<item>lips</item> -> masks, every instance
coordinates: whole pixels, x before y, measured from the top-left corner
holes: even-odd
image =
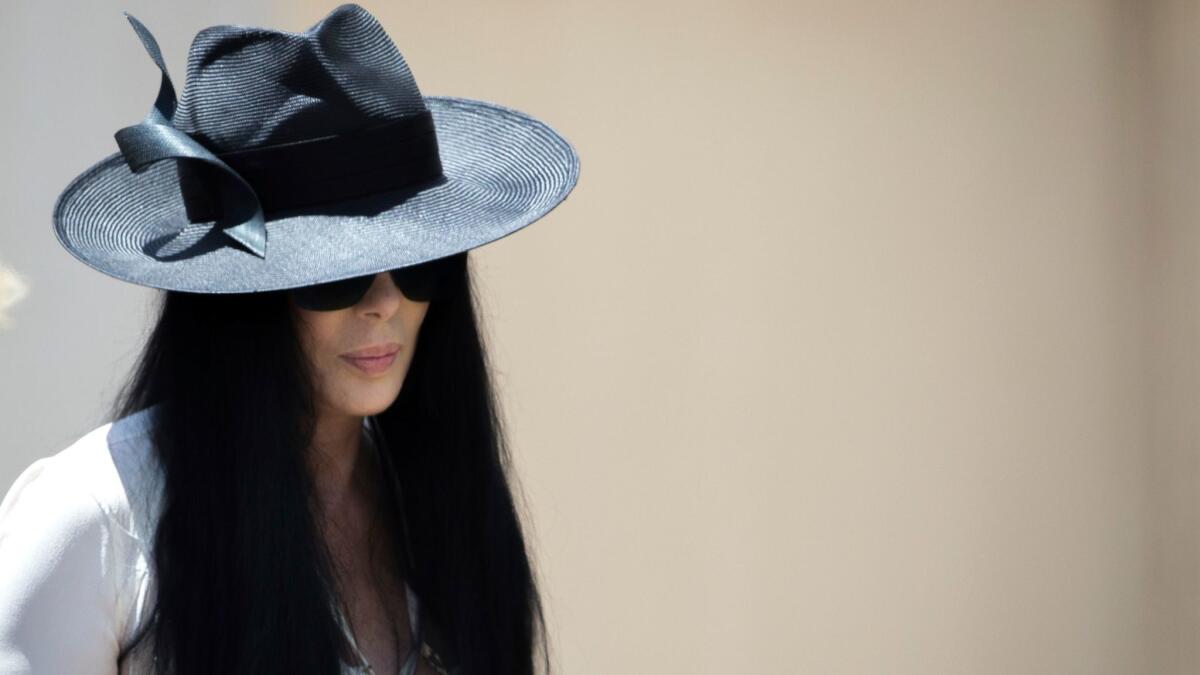
[[[388,343],[381,345],[377,345],[340,355],[341,358],[362,372],[369,375],[377,375],[386,372],[394,362],[400,348],[399,343]]]
[[[375,345],[343,354],[340,356],[351,359],[367,359],[391,356],[395,354],[401,348],[401,344],[395,342]]]

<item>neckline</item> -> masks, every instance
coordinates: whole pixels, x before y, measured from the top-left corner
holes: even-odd
[[[419,600],[409,583],[405,579],[406,604],[409,621],[409,629],[410,645],[408,651],[402,659],[399,673],[416,672],[411,668],[421,653],[422,639]],[[335,615],[344,636],[347,640],[355,658],[358,663],[351,663],[342,658],[341,663],[355,672],[379,675],[362,652],[359,646],[348,621],[342,610],[340,603],[335,603],[334,607]]]
[[[416,660],[420,657],[422,644],[422,634],[420,622],[420,603],[407,578],[402,581],[405,591],[409,628],[410,645],[408,651],[402,659],[398,674],[405,675],[415,672]],[[348,620],[343,611],[342,602],[334,602],[335,616],[357,663],[351,663],[341,658],[342,664],[357,673],[379,675],[362,652]],[[378,470],[390,475],[391,468],[383,454],[375,438],[374,420],[369,415],[363,419],[363,432],[364,442],[374,456]]]

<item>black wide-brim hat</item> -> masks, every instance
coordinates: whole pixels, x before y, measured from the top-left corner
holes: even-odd
[[[55,202],[53,224],[58,241],[76,258],[111,277],[153,288],[209,293],[257,292],[292,288],[381,272],[459,253],[505,237],[541,218],[566,198],[578,181],[579,159],[572,145],[545,123],[525,113],[495,103],[458,97],[421,95],[406,62],[375,18],[357,4],[343,4],[303,33],[234,25],[211,26],[197,33],[188,52],[186,81],[178,101],[155,39],[139,21],[125,13],[162,75],[157,101],[144,121],[115,133],[120,151],[100,160],[72,181]]]

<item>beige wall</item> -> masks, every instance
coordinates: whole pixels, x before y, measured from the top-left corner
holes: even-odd
[[[1147,143],[1151,159],[1145,181],[1149,208],[1147,266],[1150,284],[1147,352],[1151,355],[1149,442],[1147,455],[1149,508],[1148,584],[1151,673],[1190,673],[1200,671],[1200,491],[1200,416],[1196,415],[1200,398],[1200,198],[1197,194],[1200,156],[1200,4],[1175,0],[1158,3],[1149,13],[1152,39],[1147,50],[1150,87]]]
[[[1200,394],[1200,232],[1196,202],[1198,9],[1195,2],[807,2],[401,3],[364,1],[404,52],[424,93],[491,99],[541,116],[575,143],[583,161],[579,187],[546,221],[478,251],[490,331],[550,614],[555,662],[561,673],[1178,674],[1200,671],[1200,432],[1191,411]],[[303,31],[337,3],[283,0],[254,6],[79,2],[79,14],[45,5],[1,8],[3,37],[31,50],[30,26],[62,20],[57,39],[101,50],[99,57],[56,56],[54,66],[0,40],[0,74],[30,96],[0,112],[6,129],[33,127],[38,133],[6,133],[0,259],[30,276],[30,290],[0,340],[0,417],[6,445],[0,481],[89,427],[143,334],[143,292],[84,269],[58,249],[48,227],[53,197],[90,160],[112,150],[111,131],[143,117],[158,77],[118,11],[127,8],[154,30],[180,87],[186,46],[197,29],[215,23],[250,23]],[[30,167],[12,160],[48,137],[53,158]],[[90,121],[64,101],[80,89],[97,100]],[[68,353],[48,366],[26,356],[46,344]]]

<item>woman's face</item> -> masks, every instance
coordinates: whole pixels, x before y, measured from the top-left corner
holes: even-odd
[[[301,343],[311,364],[314,377],[315,404],[320,415],[329,413],[362,416],[378,414],[391,405],[399,394],[415,349],[420,328],[430,303],[413,301],[402,294],[387,272],[377,273],[366,295],[353,307],[332,311],[305,310],[292,302]],[[364,350],[368,355],[385,354],[376,358],[354,358]]]

